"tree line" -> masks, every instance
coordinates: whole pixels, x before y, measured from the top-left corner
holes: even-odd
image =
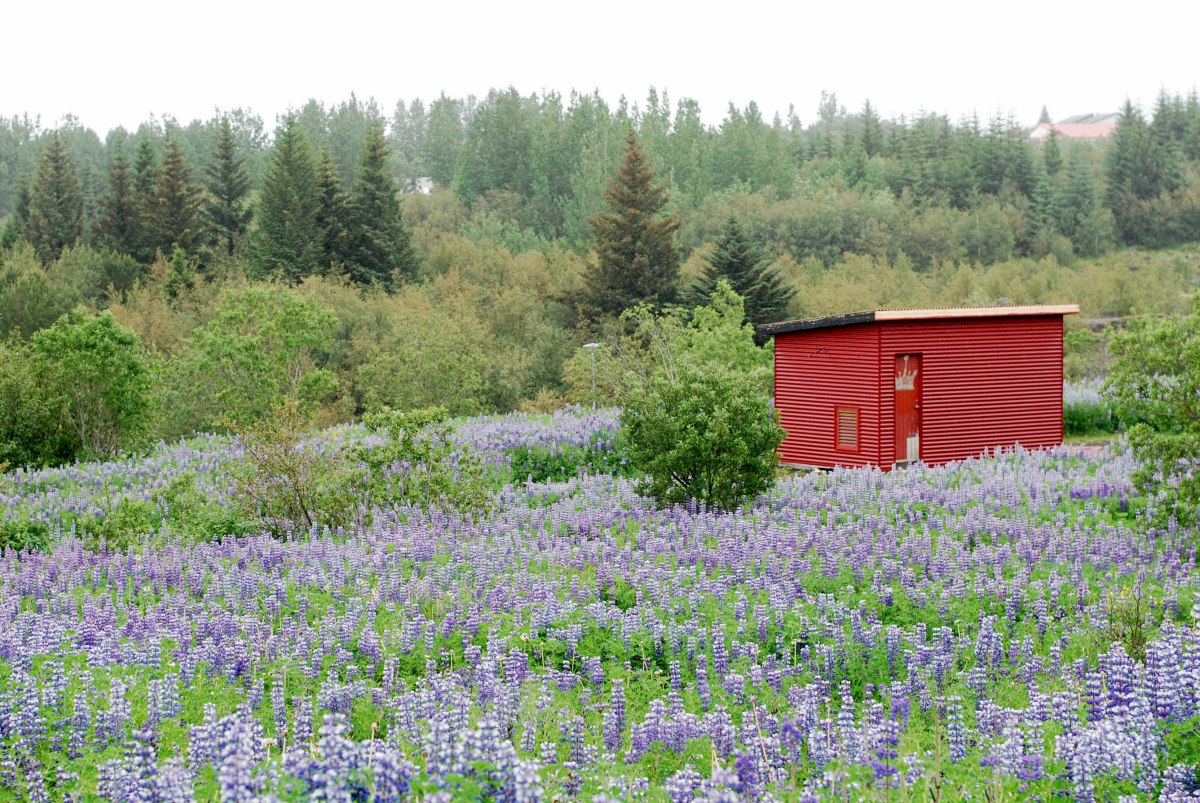
[[[269,141],[258,118],[240,111],[184,127],[168,121],[100,139],[71,121],[53,132],[10,119],[0,126],[0,181],[18,177],[0,238],[0,324],[7,381],[0,383],[0,461],[39,464],[119,451],[150,440],[250,425],[285,398],[324,424],[352,420],[373,409],[443,405],[453,414],[555,406],[588,398],[584,341],[616,342],[630,331],[622,312],[644,305],[687,310],[710,303],[721,279],[742,299],[745,324],[871,307],[1078,300],[1088,315],[1177,310],[1195,279],[1184,253],[1155,258],[1120,251],[1082,262],[1077,253],[1102,252],[1120,241],[1122,226],[1154,245],[1194,238],[1196,100],[1163,97],[1150,122],[1128,103],[1111,143],[1030,143],[1011,121],[993,120],[986,131],[926,116],[912,122],[878,120],[870,106],[851,116],[826,95],[814,124],[763,122],[755,109],[733,110],[719,130],[700,126],[696,104],[684,100],[672,118],[667,100],[652,93],[645,109],[605,106],[597,96],[523,98],[510,89],[476,102],[400,103],[391,119],[357,99],[328,110],[314,102],[283,118]],[[119,354],[138,378],[132,419],[97,414],[83,402],[111,391],[104,368]],[[426,174],[434,178],[432,193],[412,192]],[[74,380],[96,368],[92,384]]]
[[[402,189],[414,189],[426,178],[453,194],[513,240],[562,242],[583,250],[593,242],[588,219],[602,208],[601,194],[619,165],[626,132],[635,130],[648,158],[671,183],[673,209],[687,221],[680,233],[685,249],[710,241],[735,207],[753,236],[773,253],[837,263],[843,253],[907,256],[921,268],[948,261],[992,262],[1021,255],[1098,255],[1117,245],[1165,246],[1191,240],[1197,228],[1196,166],[1200,159],[1200,101],[1162,93],[1149,115],[1127,101],[1109,142],[1028,141],[1027,131],[1009,117],[950,119],[933,113],[883,121],[869,101],[850,114],[828,92],[807,126],[793,113],[766,121],[756,105],[729,108],[720,126],[703,125],[698,104],[686,97],[675,104],[652,89],[644,104],[608,104],[595,93],[524,95],[511,88],[478,98],[399,101],[389,116],[375,101],[350,100],[330,107],[311,101],[282,120],[271,137],[260,117],[241,109],[184,125],[170,119],[148,121],[136,132],[110,131],[104,141],[72,118],[50,132],[24,117],[0,120],[0,217],[11,215],[8,237],[25,230],[53,250],[57,234],[94,245],[111,244],[146,263],[164,238],[182,236],[187,253],[214,240],[244,233],[246,222],[237,220],[237,202],[279,189],[281,170],[297,185],[324,186],[328,205],[354,192],[368,143],[385,139],[386,153],[376,168]],[[65,188],[56,232],[42,231],[52,221],[24,220],[46,150],[60,147],[74,163],[79,192]],[[335,232],[330,242],[299,255],[301,263],[328,257],[373,277],[370,237]],[[154,189],[154,172],[175,180],[178,197],[148,216],[146,236],[135,242],[120,204],[123,192],[141,204]],[[221,199],[225,210],[208,209],[190,234],[181,228],[198,199],[198,189],[210,205]],[[257,267],[270,270],[272,254],[264,254]],[[255,202],[266,211],[281,198]]]

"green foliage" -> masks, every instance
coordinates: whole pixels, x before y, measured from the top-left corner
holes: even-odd
[[[27,515],[18,517],[0,520],[0,556],[11,550],[29,552],[35,551],[44,552],[48,551],[50,546],[50,531],[47,524],[31,520]]]
[[[755,381],[739,372],[688,369],[674,378],[659,374],[630,394],[621,413],[622,436],[632,469],[645,475],[638,489],[663,505],[694,501],[712,509],[731,510],[763,493],[773,482],[777,460],[775,452],[785,435],[768,400],[759,394]]]
[[[416,277],[417,262],[401,212],[395,180],[387,170],[389,150],[381,121],[369,126],[351,199],[349,254],[346,266],[352,279],[361,284],[375,283],[391,288],[394,275],[401,281],[411,281]]]
[[[597,214],[588,220],[596,247],[596,258],[585,278],[587,287],[583,302],[585,316],[594,319],[617,315],[641,302],[653,305],[669,304],[675,300],[680,260],[674,236],[682,224],[677,216],[662,213],[669,197],[666,184],[656,182],[657,177],[632,130],[626,139],[625,160],[614,181],[603,194],[611,210]]]
[[[31,246],[26,243],[18,243],[15,248],[7,253],[0,253],[0,337],[15,333],[27,338],[38,330],[49,326],[62,315],[72,309],[81,300],[75,288],[62,286],[40,262]]]
[[[108,178],[108,192],[100,201],[100,215],[95,228],[95,242],[122,254],[133,255],[139,253],[142,225],[140,205],[135,194],[134,176],[122,145],[118,145],[109,165]]]
[[[359,518],[361,498],[346,464],[342,447],[322,440],[309,430],[309,419],[294,398],[284,398],[271,409],[269,414],[253,424],[234,426],[234,433],[244,449],[241,464],[233,471],[235,507],[240,518],[259,522],[265,529],[278,537],[294,532],[306,532],[323,527],[333,528],[350,526]]]
[[[368,498],[375,504],[408,505],[427,509],[435,507],[462,515],[483,515],[491,509],[492,501],[482,464],[477,457],[451,441],[452,426],[445,408],[432,407],[406,412],[386,408],[364,416],[363,424],[372,435],[383,439],[382,443],[360,445],[351,451],[352,458],[364,467],[365,475],[358,487],[365,487]]]
[[[337,329],[334,315],[309,297],[279,286],[259,286],[224,293],[211,319],[191,335],[180,358],[173,364],[169,383],[182,412],[188,413],[183,422],[197,429],[212,429],[228,421],[243,426],[264,416],[273,405],[286,398],[310,408],[327,398],[338,389],[335,375],[318,365],[318,357]],[[197,387],[208,387],[212,392],[199,397],[190,390]]]
[[[1064,435],[1077,437],[1081,436],[1113,434],[1121,427],[1119,420],[1114,414],[1112,407],[1108,403],[1085,402],[1077,402],[1064,405],[1063,427]]]
[[[64,141],[56,130],[44,151],[29,195],[28,210],[25,219],[25,237],[33,246],[40,260],[45,264],[57,259],[65,247],[74,245],[82,239],[84,231],[84,210],[83,191],[79,181],[76,167]]]
[[[319,221],[322,204],[315,158],[310,142],[293,117],[289,116],[278,130],[270,164],[255,214],[258,222],[251,265],[256,276],[278,278],[293,284],[308,275],[321,272],[327,265],[323,249],[323,233]]]
[[[628,473],[627,461],[618,444],[608,444],[594,436],[587,445],[577,446],[566,444],[557,444],[550,446],[520,446],[510,452],[510,475],[512,483],[562,481],[576,477],[581,471],[588,474],[602,473],[622,476]]]
[[[202,213],[205,191],[191,182],[192,170],[185,160],[179,141],[175,136],[168,136],[161,166],[157,173],[153,192],[144,211],[144,223],[148,246],[153,250],[168,253],[177,246],[190,254],[195,252],[206,233]]]
[[[718,282],[712,307],[697,307],[686,326],[677,315],[651,316],[644,309],[625,316],[637,326],[632,341],[644,343],[642,357],[632,363],[645,372],[627,371],[621,398],[622,442],[632,471],[646,475],[639,489],[664,505],[692,500],[716,509],[732,509],[762,493],[774,479],[776,451],[784,435],[768,397],[771,353],[754,345],[753,328],[743,322],[742,300],[724,280]]]
[[[153,394],[155,366],[134,332],[119,325],[109,312],[93,315],[79,309],[62,316],[52,327],[35,333],[30,342],[39,369],[45,377],[51,405],[60,410],[64,426],[71,431],[78,452],[87,456],[109,456],[142,446],[148,437],[155,400]]]
[[[1183,522],[1193,522],[1200,507],[1200,340],[1200,295],[1195,295],[1191,314],[1184,319],[1153,319],[1137,321],[1114,336],[1111,348],[1116,358],[1106,386],[1120,418],[1139,422],[1129,429],[1129,440],[1135,456],[1142,463],[1132,479],[1141,492],[1161,492],[1167,497],[1161,515],[1173,515]]]
[[[706,257],[707,266],[703,276],[692,289],[693,304],[708,304],[716,291],[718,281],[723,277],[744,302],[746,320],[753,324],[762,324],[786,319],[790,302],[796,291],[782,279],[777,270],[766,265],[766,255],[759,246],[749,239],[736,219],[731,215],[712,253]],[[759,343],[767,342],[765,337]]]
[[[404,313],[396,317],[394,334],[382,342],[357,371],[355,380],[356,388],[367,410],[377,410],[385,407],[408,410],[442,404],[454,415],[476,414],[483,409],[487,374],[492,366],[483,348],[481,333],[474,327],[460,325],[453,317],[439,310],[428,310],[421,314]]]
[[[218,541],[226,536],[237,536],[252,532],[254,524],[240,517],[236,508],[222,502],[214,488],[200,487],[198,474],[189,471],[176,476],[167,487],[156,493],[153,500],[156,507],[162,511],[162,524],[170,527],[172,531],[182,535],[185,542],[207,542]]]
[[[85,515],[76,521],[76,531],[82,538],[86,547],[94,551],[108,550],[125,552],[140,550],[155,532],[159,519],[158,513],[151,503],[128,496],[122,496],[113,503],[107,504],[100,515]]]
[[[17,466],[37,466],[58,464],[73,457],[75,446],[69,434],[61,431],[61,420],[56,407],[51,402],[52,394],[43,377],[32,349],[24,342],[14,337],[0,342],[0,462]]]
[[[322,528],[341,528],[371,524],[373,507],[437,508],[461,515],[483,515],[493,504],[481,461],[450,441],[452,429],[444,408],[429,408],[403,413],[387,409],[365,416],[366,439],[354,445],[323,438],[309,429],[309,419],[293,399],[284,399],[261,421],[234,429],[244,449],[241,465],[234,471],[236,519],[213,522],[220,528],[246,520],[255,521],[276,536]]]
[[[236,244],[248,227],[252,216],[252,211],[244,201],[251,186],[245,165],[246,157],[238,152],[229,117],[222,116],[215,152],[206,172],[208,196],[203,211],[209,228],[216,240],[216,244],[232,256]]]

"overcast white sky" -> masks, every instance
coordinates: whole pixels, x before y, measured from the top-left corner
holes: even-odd
[[[3,11],[4,43],[0,50],[0,115],[36,114],[49,127],[69,112],[101,134],[118,125],[132,129],[152,115],[171,115],[183,122],[241,105],[261,114],[271,129],[276,115],[313,98],[329,103],[374,97],[389,115],[397,99],[476,95],[511,85],[523,93],[596,89],[612,103],[622,96],[641,102],[650,86],[699,101],[706,123],[719,124],[729,103],[757,101],[767,119],[793,105],[805,126],[814,120],[822,89],[833,91],[848,110],[856,111],[868,97],[885,118],[925,110],[958,117],[973,110],[985,119],[998,110],[1032,124],[1044,103],[1055,119],[1079,113],[1117,110],[1127,96],[1149,111],[1161,87],[1183,95],[1200,83],[1195,41],[1200,8],[1190,0],[1148,0],[1127,4],[1016,0],[1000,3],[807,0],[666,3],[605,0],[598,2],[398,2],[268,3],[228,0],[132,2],[128,0],[16,0]]]

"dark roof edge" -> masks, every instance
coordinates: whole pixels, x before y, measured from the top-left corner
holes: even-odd
[[[875,311],[869,311],[817,318],[794,320],[764,324],[756,326],[757,333],[764,336],[771,336],[798,331],[867,323],[875,321]]]
[[[1052,304],[1048,305],[1001,305],[986,307],[961,307],[878,310],[763,324],[755,328],[760,335],[771,336],[793,332],[883,321],[887,322],[966,318],[1020,317],[1050,315],[1079,314],[1079,307],[1074,304]]]

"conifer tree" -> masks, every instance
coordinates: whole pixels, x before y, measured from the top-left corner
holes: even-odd
[[[1043,163],[1047,174],[1052,178],[1063,168],[1063,159],[1061,149],[1059,145],[1059,137],[1057,129],[1051,129],[1048,137],[1043,147]]]
[[[204,215],[218,246],[223,246],[228,254],[233,254],[236,242],[247,229],[252,216],[252,210],[244,203],[250,184],[245,168],[245,157],[237,152],[236,143],[228,117],[222,117],[213,161],[209,165],[206,172],[208,193],[209,197],[205,205]]]
[[[326,146],[321,151],[317,166],[317,178],[321,202],[317,217],[317,225],[321,234],[323,253],[322,262],[327,266],[345,266],[349,255],[349,198],[342,188],[341,178],[330,148]]]
[[[387,169],[388,147],[381,122],[376,121],[369,128],[350,202],[350,253],[346,264],[352,279],[360,284],[377,283],[385,287],[391,287],[393,274],[405,280],[412,280],[416,274],[416,260],[403,219],[396,184]]]
[[[147,211],[145,223],[149,243],[153,249],[169,253],[177,246],[188,253],[193,253],[200,242],[204,229],[200,213],[204,202],[204,190],[191,183],[191,170],[185,160],[177,137],[169,136]]]
[[[82,239],[84,229],[83,216],[83,195],[74,163],[57,130],[43,152],[30,192],[24,233],[42,263],[49,264],[60,256],[64,247],[74,245]]]
[[[611,210],[593,215],[588,221],[595,243],[595,258],[585,276],[586,287],[582,301],[584,315],[593,320],[616,315],[640,302],[656,305],[670,304],[676,300],[680,257],[674,238],[682,223],[677,216],[662,213],[670,197],[665,182],[659,182],[632,130],[626,140],[625,159],[614,180],[604,192],[604,198]]]
[[[147,217],[153,204],[154,191],[158,178],[158,164],[157,155],[153,144],[148,137],[142,136],[139,141],[133,164],[134,184],[134,198],[137,209],[138,224],[136,238],[136,247],[132,255],[142,263],[150,263],[154,261],[156,253],[146,226]]]
[[[709,304],[720,280],[725,279],[736,293],[744,299],[745,321],[755,325],[786,319],[789,303],[795,294],[795,289],[784,281],[776,269],[767,265],[767,257],[764,251],[746,235],[736,218],[730,217],[725,226],[713,252],[706,257],[707,264],[703,276],[692,288],[689,303],[696,306]],[[755,337],[760,345],[766,340]]]
[[[98,245],[132,256],[136,255],[139,247],[142,223],[140,210],[135,191],[134,176],[125,154],[123,144],[118,144],[109,167],[108,182],[109,192],[100,200],[100,216],[96,226],[95,240]]]
[[[256,212],[258,223],[251,266],[253,273],[260,277],[276,276],[295,283],[306,276],[322,272],[328,266],[323,263],[322,238],[318,220],[321,208],[321,198],[312,148],[307,137],[294,118],[289,116],[277,131],[270,163]]]

